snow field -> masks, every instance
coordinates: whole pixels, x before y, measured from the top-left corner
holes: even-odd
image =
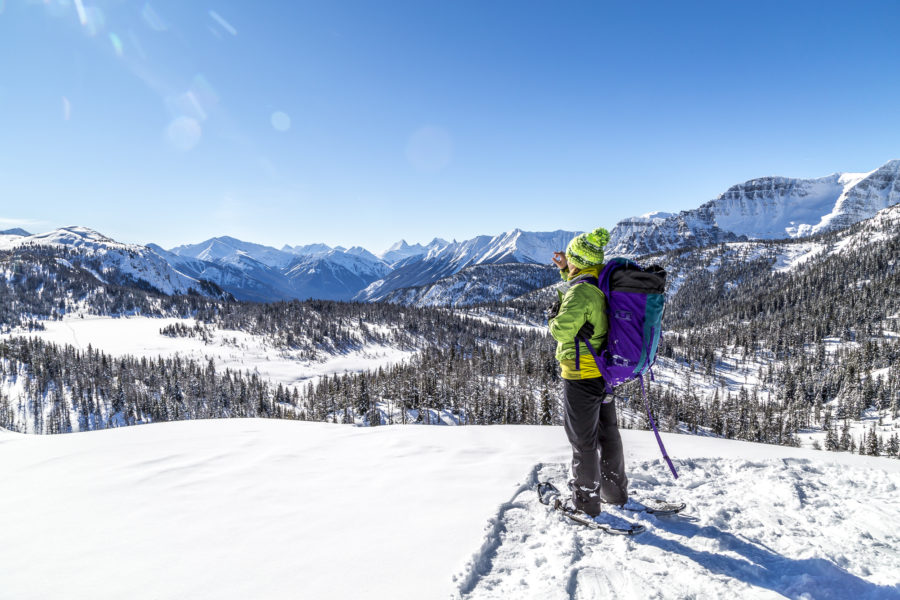
[[[4,473],[0,501],[0,598],[20,600],[73,599],[288,599],[307,598],[446,599],[453,590],[451,575],[480,541],[484,523],[539,455],[564,459],[565,437],[558,428],[514,427],[357,427],[270,420],[232,419],[165,423],[58,436],[29,436],[0,432],[0,473]]]
[[[689,506],[681,515],[657,517],[613,508],[610,512],[643,523],[648,531],[635,537],[614,536],[582,528],[540,504],[533,488],[537,481],[550,480],[563,490],[569,472],[563,464],[539,465],[498,516],[481,555],[460,586],[460,597],[470,600],[517,598],[570,599],[796,598],[801,599],[900,598],[900,556],[897,523],[900,518],[900,506],[895,500],[900,474],[825,464],[805,458],[772,458],[756,461],[733,458],[700,458],[680,462],[677,482],[658,459],[630,466],[630,489],[635,499],[655,497],[684,500]]]
[[[86,351],[88,345],[114,356],[129,355],[137,357],[180,356],[198,361],[204,366],[211,357],[218,370],[230,369],[234,371],[256,373],[276,384],[281,383],[287,386],[315,384],[322,376],[375,369],[399,362],[415,354],[389,346],[375,345],[318,360],[303,359],[296,352],[272,347],[265,337],[239,331],[215,329],[210,344],[198,338],[165,336],[160,333],[161,328],[178,323],[192,328],[196,322],[192,319],[136,317],[123,318],[88,316],[82,318],[68,316],[59,321],[43,321],[46,330],[0,335],[0,339],[13,335],[39,338],[60,345],[69,344]]]
[[[640,517],[649,530],[633,540],[580,530],[538,505],[533,483],[546,476],[563,487],[570,450],[560,427],[356,427],[274,420],[232,419],[165,423],[58,436],[29,436],[0,431],[0,531],[0,596],[3,600],[213,598],[445,599],[452,596],[468,598],[777,598],[898,598],[900,511],[895,499],[900,479],[900,461],[689,436],[662,434],[682,476],[676,481],[667,473],[651,432],[623,430],[628,470],[634,495],[679,498],[690,504],[685,518]]]

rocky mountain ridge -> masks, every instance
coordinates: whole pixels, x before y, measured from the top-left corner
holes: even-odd
[[[839,173],[815,179],[803,179],[783,177],[765,177],[751,180],[731,187],[718,197],[696,208],[675,214],[649,215],[622,220],[612,231],[608,251],[610,255],[640,256],[668,250],[742,240],[800,238],[840,229],[873,216],[881,210],[900,202],[900,160],[892,160],[870,173]]]

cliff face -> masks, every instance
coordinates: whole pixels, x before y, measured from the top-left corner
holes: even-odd
[[[836,174],[816,179],[800,179],[781,177],[767,177],[755,179],[733,186],[717,198],[693,210],[684,211],[676,215],[657,214],[623,220],[613,229],[608,251],[609,255],[627,255],[638,256],[678,248],[695,247],[744,239],[774,239],[797,238],[838,229],[871,217],[881,210],[900,202],[900,160],[893,160],[873,172]]]

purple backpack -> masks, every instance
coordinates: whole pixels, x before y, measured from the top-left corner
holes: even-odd
[[[666,451],[654,421],[646,395],[643,377],[654,364],[661,334],[661,324],[665,303],[665,287],[666,273],[661,267],[654,265],[645,269],[633,261],[622,258],[613,258],[605,266],[597,279],[591,276],[577,279],[573,284],[586,283],[598,286],[606,298],[608,322],[607,340],[597,353],[586,338],[576,338],[576,366],[580,367],[579,347],[584,343],[592,355],[603,378],[607,392],[611,394],[616,387],[634,379],[640,379],[642,393],[649,420],[664,458],[675,478],[679,475]]]
[[[665,286],[666,272],[656,265],[644,269],[634,262],[623,258],[610,259],[600,273],[599,279],[592,277],[580,278],[573,283],[589,283],[598,286],[605,296],[607,304],[608,328],[607,342],[596,352],[587,340],[577,340],[586,344],[591,352],[603,377],[608,393],[612,393],[615,387],[645,374],[655,362],[661,331],[661,324],[665,301]],[[580,366],[579,346],[580,342],[576,346],[576,361]]]

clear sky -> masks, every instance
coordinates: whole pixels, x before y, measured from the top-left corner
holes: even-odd
[[[869,171],[900,155],[900,2],[719,1],[715,2],[420,0],[358,1],[0,0],[0,228],[20,226],[35,232],[82,224],[122,241],[173,246],[224,234],[277,247],[317,242],[382,250],[399,239],[425,243],[436,237],[461,239],[519,228],[535,231],[588,229],[654,210],[675,211],[694,208],[743,180],[768,175],[815,177],[839,171]]]

